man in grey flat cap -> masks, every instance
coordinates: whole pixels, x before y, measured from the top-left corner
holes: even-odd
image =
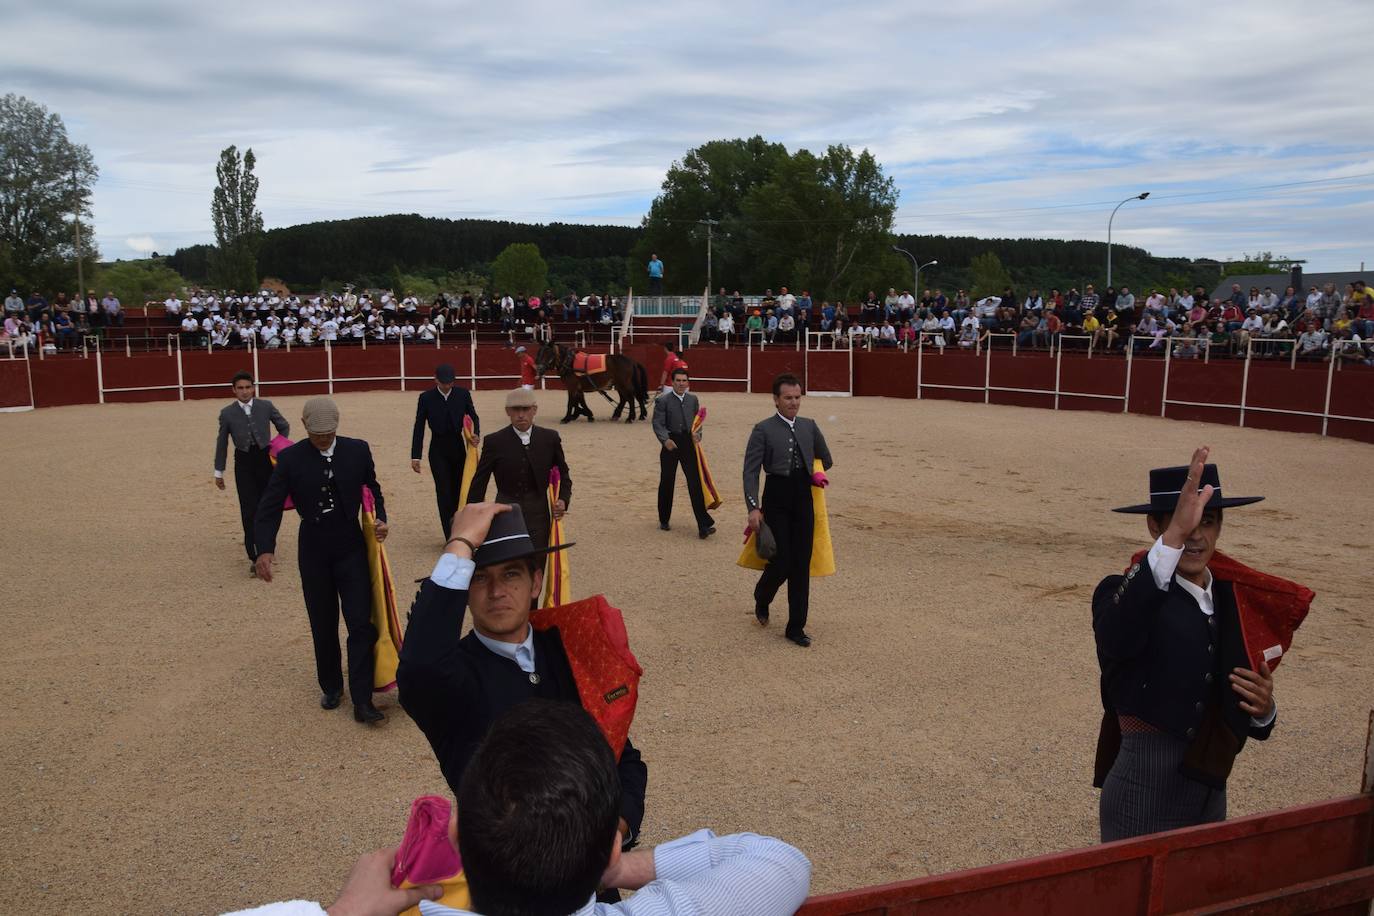
[[[322,709],[336,709],[342,701],[343,683],[337,632],[340,608],[347,628],[348,683],[357,722],[377,722],[385,717],[373,704],[373,648],[378,635],[371,621],[371,582],[365,541],[359,522],[364,487],[370,491],[375,504],[377,541],[384,541],[388,533],[384,501],[369,445],[363,440],[338,436],[339,410],[332,398],[318,397],[305,402],[301,419],[309,438],[281,451],[256,515],[257,575],[263,582],[271,582],[276,540],[288,496],[301,517],[298,544],[298,567],[313,640]]]

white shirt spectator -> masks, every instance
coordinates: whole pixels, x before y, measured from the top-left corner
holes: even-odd
[[[718,326],[718,331],[723,334],[731,334],[735,333],[735,325],[733,316],[728,312],[720,318]]]
[[[399,326],[392,324],[385,328],[385,335],[387,339],[396,340],[400,339],[401,332]]]
[[[996,296],[989,296],[977,301],[975,307],[975,311],[980,318],[992,318],[996,317],[996,311],[1000,306],[1002,301],[1000,297]]]
[[[964,318],[960,324],[961,334],[971,328],[976,332],[980,328],[980,323],[978,318],[975,314],[971,313]]]
[[[338,323],[332,317],[326,319],[321,326],[321,339],[332,342],[338,340]]]
[[[419,334],[420,339],[427,341],[431,341],[435,339],[437,332],[436,326],[432,323],[428,321],[420,325]]]
[[[174,318],[179,317],[182,309],[182,304],[180,300],[174,296],[169,296],[163,303],[166,316]]]
[[[1262,331],[1264,326],[1264,322],[1260,315],[1252,313],[1246,317],[1241,326],[1244,331],[1251,333]]]
[[[214,330],[215,324],[214,320],[210,317],[206,316],[201,322],[200,326],[202,331],[208,334]]]
[[[412,324],[407,323],[400,326],[400,335],[402,339],[410,339],[414,337],[416,330]]]
[[[180,323],[181,331],[187,333],[194,333],[200,330],[200,325],[194,317],[187,315]]]
[[[777,308],[781,311],[786,312],[790,312],[796,304],[796,297],[789,292],[778,297],[777,302]]]
[[[910,309],[915,307],[915,299],[912,294],[904,292],[897,297],[896,303],[899,309]]]

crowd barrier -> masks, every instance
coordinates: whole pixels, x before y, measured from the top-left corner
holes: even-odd
[[[984,348],[981,353],[922,345],[908,349],[815,349],[700,346],[685,353],[696,391],[768,393],[772,378],[783,371],[797,374],[811,394],[947,399],[1049,409],[1118,412],[1325,435],[1374,442],[1374,370],[1358,364],[1241,358],[1206,362],[1159,356],[1090,355],[1061,349],[1051,352]],[[468,342],[457,345],[298,348],[294,350],[178,350],[149,354],[92,353],[86,358],[0,360],[0,409],[224,397],[232,374],[243,369],[254,373],[264,394],[321,394],[367,390],[417,390],[431,383],[436,364],[450,362],[462,382],[475,390],[510,388],[518,378],[517,360],[508,348]],[[645,364],[652,389],[660,379],[663,355],[662,345],[641,338],[618,346]],[[543,387],[559,388],[557,380],[549,377]]]

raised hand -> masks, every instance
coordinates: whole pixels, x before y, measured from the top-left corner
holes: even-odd
[[[1198,526],[1204,511],[1215,490],[1210,484],[1199,490],[1198,485],[1210,451],[1209,446],[1200,446],[1193,454],[1188,473],[1168,527],[1163,535],[1163,541],[1166,546],[1177,549],[1183,548],[1187,538]]]

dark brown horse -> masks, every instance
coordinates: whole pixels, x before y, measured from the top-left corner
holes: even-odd
[[[568,409],[560,423],[566,423],[584,415],[591,423],[595,418],[586,403],[585,392],[598,391],[612,403],[608,390],[614,388],[619,398],[611,419],[618,420],[625,407],[629,406],[626,423],[635,421],[636,404],[639,409],[638,419],[646,420],[648,394],[647,373],[643,366],[632,358],[619,354],[604,355],[604,365],[599,365],[600,355],[591,355],[554,343],[547,343],[540,346],[536,360],[536,370],[541,374],[552,371],[560,377],[568,391]]]

